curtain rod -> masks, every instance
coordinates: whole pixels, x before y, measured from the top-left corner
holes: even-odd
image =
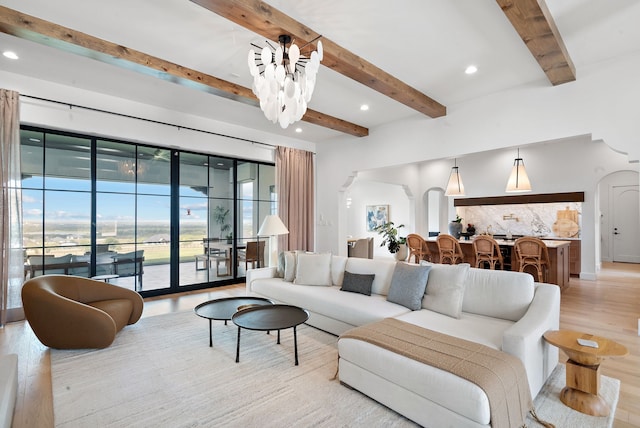
[[[179,129],[183,129],[227,138],[247,142],[254,144],[266,146],[270,148],[275,148],[278,146],[271,144],[252,140],[204,130],[155,120],[130,115],[91,107],[84,106],[61,101],[28,95],[24,94],[20,94],[20,97],[24,97],[46,102],[70,106],[68,108],[79,108],[91,111],[109,114],[126,118],[133,119],[168,126],[175,127]]]

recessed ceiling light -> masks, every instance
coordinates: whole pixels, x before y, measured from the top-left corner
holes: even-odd
[[[470,65],[466,68],[465,73],[468,74],[473,74],[477,72],[478,70],[476,66],[474,65]]]
[[[302,128],[299,127],[295,129],[295,132],[298,133],[302,133]]]
[[[360,106],[360,110],[362,111],[366,111],[369,110],[369,106],[366,104],[364,104]]]
[[[216,166],[224,166],[224,163],[220,162],[216,164],[218,165]]]
[[[15,60],[19,59],[18,55],[15,52],[11,51],[4,51],[3,53],[3,57],[4,56],[7,58]]]

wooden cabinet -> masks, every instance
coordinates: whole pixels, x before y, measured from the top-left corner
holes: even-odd
[[[570,275],[575,276],[579,276],[581,272],[581,239],[572,239],[552,238],[553,240],[560,241],[566,241],[570,243],[569,250],[569,269]]]
[[[546,282],[559,285],[562,290],[569,285],[570,270],[569,269],[569,245],[568,241],[567,244],[558,246],[554,248],[548,248],[550,263],[548,278]]]

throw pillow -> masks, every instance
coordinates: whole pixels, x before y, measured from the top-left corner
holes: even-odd
[[[296,272],[296,253],[293,251],[286,251],[282,254],[284,254],[284,266],[283,277],[284,281],[289,282],[293,282]]]
[[[278,263],[276,269],[276,277],[279,278],[284,278],[285,268],[285,252],[280,252],[278,255]]]
[[[308,285],[332,286],[331,269],[331,253],[321,254],[312,254],[298,253],[297,255],[295,279],[293,281],[295,284]]]
[[[346,271],[345,270],[342,284],[341,291],[353,292],[362,294],[370,296],[371,294],[372,286],[375,274],[357,274]]]
[[[402,305],[412,310],[419,310],[422,306],[422,301],[429,276],[431,267],[409,264],[402,262],[398,262],[395,267],[387,297],[388,301]]]
[[[461,313],[467,277],[470,265],[465,263],[456,265],[435,264],[431,265],[431,270],[427,284],[426,293],[422,302],[422,307],[446,315],[459,319]]]

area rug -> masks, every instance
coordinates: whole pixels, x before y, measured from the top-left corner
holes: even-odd
[[[103,350],[51,350],[51,362],[55,427],[281,427],[334,427],[338,426],[399,427],[416,427],[414,423],[356,391],[343,386],[334,377],[337,367],[337,337],[302,324],[298,329],[299,366],[294,365],[292,329],[282,331],[282,344],[276,345],[275,334],[242,330],[240,362],[235,364],[237,327],[214,321],[213,347],[208,346],[208,322],[189,311],[146,318],[120,332],[111,346]],[[561,405],[554,390],[564,384],[564,370],[560,364],[548,386],[535,400],[539,416],[561,427],[605,427],[610,422],[605,418],[586,417],[596,421],[583,421],[582,415]],[[615,409],[619,384],[603,376],[602,391],[614,390],[612,404]],[[538,426],[532,420],[528,427]]]
[[[597,417],[584,414],[574,410],[564,405],[559,398],[559,394],[566,384],[565,372],[565,368],[564,364],[559,364],[555,369],[535,399],[534,403],[536,412],[540,419],[552,423],[558,428],[589,428],[612,427],[615,416],[615,411],[619,398],[620,380],[602,375],[599,393],[612,410],[609,416],[605,417]],[[526,422],[528,427],[531,428],[542,426],[529,417]]]

